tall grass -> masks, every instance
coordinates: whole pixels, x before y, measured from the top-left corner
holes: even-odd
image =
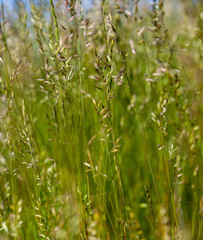
[[[201,2],[185,1],[175,1],[178,12],[171,7],[171,1],[160,0],[152,9],[146,9],[143,5],[143,1],[95,1],[93,8],[85,11],[81,1],[30,1],[28,7],[21,1],[17,1],[13,12],[6,11],[3,0],[1,5],[0,54],[0,92],[1,96],[0,111],[0,239],[84,239],[88,240],[105,239],[150,239],[199,240],[203,238],[203,194],[202,173],[203,167],[202,116],[203,40],[203,6]]]

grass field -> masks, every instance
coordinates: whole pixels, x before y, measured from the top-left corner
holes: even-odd
[[[1,5],[0,52],[0,217],[0,239],[31,240],[43,239],[126,240],[130,239],[151,240],[203,240],[203,235],[203,110],[203,1],[160,1],[151,9],[144,6],[143,1],[111,0],[96,1],[91,9],[82,9],[81,1],[49,1],[30,1],[29,6],[18,0],[12,11],[8,11],[3,0]]]

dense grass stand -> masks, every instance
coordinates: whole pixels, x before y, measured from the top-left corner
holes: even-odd
[[[130,239],[163,240],[203,240],[203,216],[203,143],[202,139],[203,107],[202,82],[203,76],[203,8],[202,1],[154,1],[152,9],[146,1],[112,0],[95,1],[90,8],[85,1],[40,0],[21,1],[13,3],[12,9],[8,10],[8,2],[2,0],[0,18],[0,185],[0,239],[32,240],[45,239],[126,240]]]

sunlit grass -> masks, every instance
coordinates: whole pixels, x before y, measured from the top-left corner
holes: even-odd
[[[32,1],[28,10],[21,1],[16,7],[14,17],[1,6],[0,55],[0,184],[0,239],[126,239],[185,239],[199,240],[203,238],[202,227],[203,208],[202,175],[202,120],[203,34],[203,11],[202,4],[195,5],[188,1],[181,5],[181,17],[174,23],[177,12],[169,12],[169,5],[160,0],[153,10],[144,10],[138,1],[98,1],[88,12],[83,10],[79,1],[58,1],[48,0],[37,4]]]

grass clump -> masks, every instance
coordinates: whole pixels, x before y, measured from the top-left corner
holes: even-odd
[[[12,13],[6,9],[3,0],[1,6],[0,51],[0,178],[1,182],[0,197],[0,239],[7,239],[143,239],[186,239],[199,240],[203,238],[202,225],[203,210],[202,159],[202,87],[203,67],[202,63],[203,51],[203,7],[201,2],[185,1],[154,1],[153,9],[146,9],[142,1],[96,1],[90,10],[84,9],[85,2],[77,1],[50,1],[30,1],[28,6],[22,1],[17,1]],[[181,19],[172,7],[173,2],[180,11]]]

